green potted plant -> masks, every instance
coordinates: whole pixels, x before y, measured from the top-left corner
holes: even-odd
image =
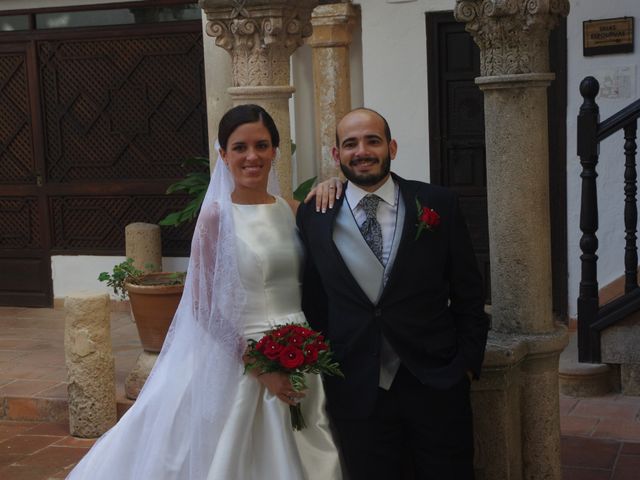
[[[133,259],[128,258],[123,262],[115,265],[111,273],[107,272],[100,273],[98,280],[106,282],[121,299],[125,300],[129,298],[132,312],[144,351],[159,352],[161,348],[180,301],[183,291],[186,272],[152,272],[140,270],[135,267]],[[146,266],[149,271],[153,266]]]

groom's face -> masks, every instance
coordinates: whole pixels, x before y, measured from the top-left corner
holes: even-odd
[[[397,147],[395,140],[388,140],[385,131],[383,119],[374,112],[366,110],[357,110],[349,113],[339,122],[337,129],[338,144],[333,150],[334,159],[338,162],[343,173],[348,180],[368,191],[375,191],[389,177],[391,160],[395,158]]]

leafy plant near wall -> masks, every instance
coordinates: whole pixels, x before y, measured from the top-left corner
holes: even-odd
[[[159,279],[149,275],[148,271],[153,271],[154,266],[149,264],[145,265],[146,271],[137,269],[134,265],[134,260],[128,257],[125,261],[115,265],[111,273],[102,271],[99,275],[98,280],[102,282],[106,282],[108,286],[112,288],[114,293],[123,300],[127,300],[127,292],[125,284],[128,283],[134,285],[179,285],[184,283],[186,272],[176,272],[169,274],[165,274]]]
[[[187,159],[183,162],[183,166],[187,167],[191,167],[195,170],[187,174],[185,178],[174,183],[169,186],[166,193],[170,194],[179,192],[184,193],[192,197],[188,204],[182,209],[176,212],[172,212],[157,223],[162,226],[178,226],[185,222],[191,221],[196,218],[199,212],[210,181],[209,159],[204,157],[193,157]],[[313,177],[302,182],[293,193],[293,198],[298,201],[302,202],[313,186],[318,177]],[[292,155],[295,151],[296,147],[295,143],[291,142],[291,149]]]

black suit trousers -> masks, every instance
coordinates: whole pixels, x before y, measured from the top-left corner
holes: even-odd
[[[399,370],[391,387],[388,391],[379,388],[374,413],[367,419],[352,419],[332,418],[350,480],[404,479],[419,480],[473,480],[473,442],[472,419],[469,394],[470,382],[466,376],[450,389],[440,390],[421,384],[403,365]]]

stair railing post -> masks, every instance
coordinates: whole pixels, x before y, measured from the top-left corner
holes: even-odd
[[[625,184],[624,190],[625,194],[625,207],[624,211],[625,231],[625,293],[628,293],[638,288],[637,271],[638,262],[637,245],[637,195],[636,142],[637,120],[624,127],[625,174],[624,172]]]
[[[597,273],[597,257],[598,240],[596,234],[598,227],[597,187],[596,183],[599,146],[597,136],[599,117],[599,108],[595,101],[599,88],[599,82],[594,77],[587,77],[580,83],[580,92],[584,99],[578,115],[577,124],[577,148],[582,170],[580,225],[582,236],[580,242],[581,254],[581,277],[578,302],[578,334],[579,362],[600,362],[600,348],[599,335],[591,327],[597,319],[599,305]]]

